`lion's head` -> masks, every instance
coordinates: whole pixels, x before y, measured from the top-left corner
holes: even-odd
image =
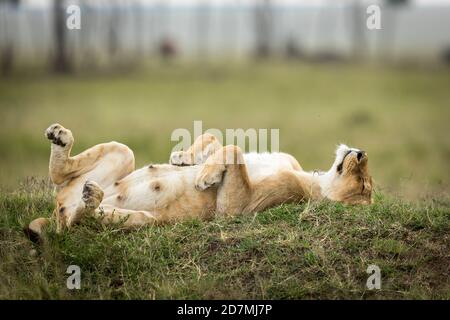
[[[368,156],[366,152],[358,149],[352,148],[342,144],[336,149],[336,158],[331,169],[324,175],[323,192],[326,197],[332,200],[350,204],[370,204],[373,202],[372,195],[372,178],[369,172],[368,165]]]

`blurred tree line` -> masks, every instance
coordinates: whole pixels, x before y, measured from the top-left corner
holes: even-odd
[[[77,69],[77,63],[83,63],[86,69],[92,70],[104,59],[109,60],[109,65],[114,67],[134,65],[143,59],[148,49],[168,61],[180,53],[180,44],[170,36],[171,17],[169,13],[170,1],[154,0],[155,10],[150,17],[142,15],[144,8],[142,2],[117,0],[101,1],[78,0],[77,4],[81,7],[83,31],[76,36],[79,45],[75,46],[66,26],[67,13],[66,9],[69,2],[64,0],[51,0],[52,48],[49,52],[48,64],[51,70],[58,73],[70,73]],[[277,38],[277,8],[275,0],[260,0],[252,7],[253,13],[252,18],[254,41],[253,56],[258,59],[266,59],[281,54],[276,46]],[[0,0],[0,24],[1,34],[0,61],[2,74],[10,74],[14,65],[15,55],[15,42],[11,30],[19,27],[7,16],[7,12],[17,11],[21,5],[21,0]],[[368,49],[366,23],[367,15],[366,11],[367,3],[360,0],[349,0],[351,27],[352,59],[357,61],[366,57]],[[393,58],[397,34],[399,9],[408,6],[410,0],[380,0],[384,6],[383,15],[383,28],[387,28],[391,32],[383,32],[382,40],[385,60]],[[197,44],[197,58],[206,63],[209,54],[210,26],[214,14],[211,3],[206,0],[199,0],[194,24]],[[305,54],[298,41],[293,38],[287,40],[284,45],[284,56],[290,58],[304,58]],[[233,31],[233,37],[237,38],[239,30],[235,22],[227,22],[225,27]],[[133,48],[123,35],[123,29],[132,28]],[[333,53],[323,53],[314,58],[318,60],[337,59]],[[142,42],[143,33],[153,35],[154,39],[150,46]],[[102,42],[106,49],[102,56],[97,50],[98,42]],[[98,10],[94,5],[103,5],[102,10]],[[334,0],[328,0],[330,6]],[[157,28],[160,34],[155,36]],[[242,4],[239,0],[236,5]]]

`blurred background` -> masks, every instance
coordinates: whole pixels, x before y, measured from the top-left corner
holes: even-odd
[[[450,108],[450,0],[215,0],[66,0],[0,0],[0,189],[12,190],[31,177],[47,177],[49,145],[42,132],[56,121],[72,130],[76,140],[74,153],[100,142],[115,140],[128,144],[135,152],[138,167],[150,162],[167,162],[171,149],[178,143],[170,140],[172,130],[185,127],[193,133],[193,120],[203,120],[203,128],[280,129],[280,150],[294,155],[306,170],[328,169],[332,162],[335,146],[341,142],[367,150],[378,191],[413,199],[435,193],[448,195],[450,150],[449,122]],[[380,7],[381,29],[369,30],[367,7],[374,4]],[[69,29],[66,25],[69,5],[79,5],[81,29]]]

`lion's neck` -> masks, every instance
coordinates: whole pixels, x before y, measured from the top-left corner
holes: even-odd
[[[320,190],[322,198],[326,198],[331,199],[332,189],[332,182],[334,178],[334,170],[330,169],[330,170],[326,172],[314,173],[312,173],[317,175],[317,179],[320,186]]]
[[[311,172],[304,172],[298,173],[299,180],[302,184],[302,188],[305,192],[308,197],[314,200],[319,200],[325,198],[331,199],[330,197],[332,189],[332,181],[334,177],[333,171],[331,170],[326,172],[315,171]]]

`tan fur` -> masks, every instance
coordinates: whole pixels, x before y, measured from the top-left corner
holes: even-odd
[[[336,181],[332,186],[333,192],[329,194],[329,199],[350,204],[370,204],[374,201],[371,196],[372,192],[372,178],[369,173],[368,166],[368,158],[366,154],[359,162],[357,159],[356,155],[350,155],[343,161],[343,166],[342,179]]]
[[[82,221],[85,216],[92,215],[98,218],[102,223],[111,224],[123,222],[123,227],[131,228],[158,223],[166,223],[194,217],[206,219],[212,218],[216,214],[237,214],[255,212],[284,203],[297,202],[306,199],[320,199],[324,197],[319,178],[313,174],[304,172],[295,158],[287,154],[279,154],[288,160],[286,165],[274,173],[255,180],[250,179],[244,157],[239,147],[230,145],[223,148],[214,136],[207,134],[200,136],[188,151],[171,155],[171,162],[182,166],[176,166],[172,164],[150,165],[138,170],[134,170],[134,157],[132,151],[124,145],[114,142],[97,145],[74,157],[70,153],[74,140],[71,132],[60,125],[56,124],[47,128],[46,135],[52,142],[50,161],[50,176],[57,189],[55,216],[59,232]],[[341,174],[331,181],[327,197],[333,200],[349,203],[370,203],[372,187],[367,165],[367,156],[358,160],[354,154],[343,159]],[[35,233],[41,233],[48,220],[40,217],[29,224],[29,229]]]

